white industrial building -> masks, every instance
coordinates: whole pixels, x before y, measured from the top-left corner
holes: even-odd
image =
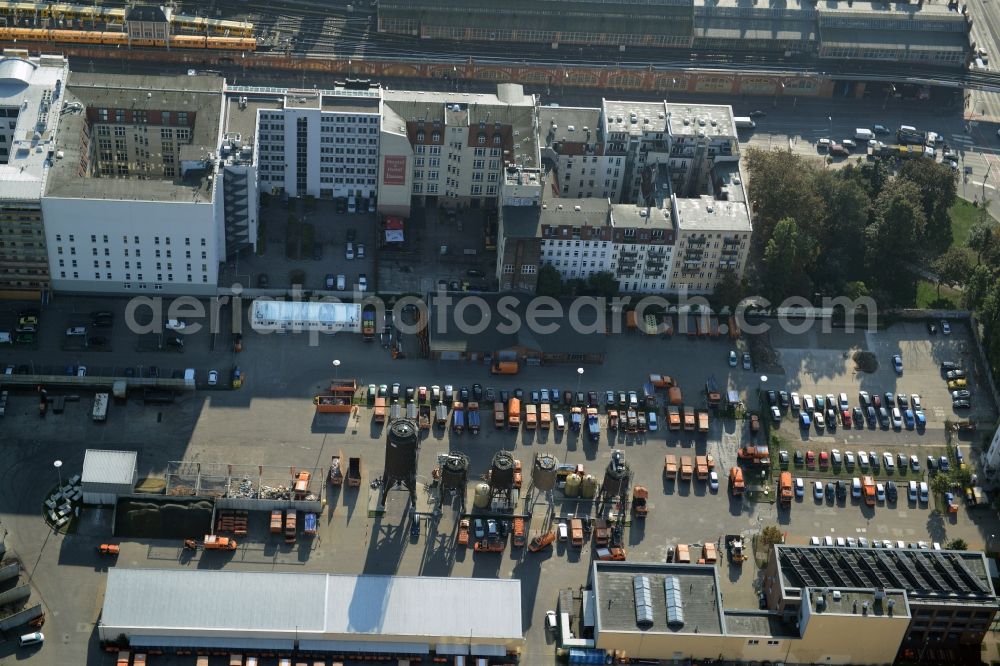
[[[88,450],[85,453],[81,479],[84,504],[101,505],[114,505],[120,495],[132,494],[138,478],[137,465],[137,452],[131,451]]]
[[[103,608],[98,625],[101,641],[116,641],[123,635],[133,649],[219,649],[244,652],[321,653],[351,657],[383,658],[389,656],[462,655],[500,657],[520,652],[523,639],[520,581],[491,579],[200,570],[132,569],[109,568]]]
[[[223,79],[203,76],[150,77],[73,73],[66,91],[65,112],[59,126],[58,151],[50,171],[42,206],[52,285],[56,291],[112,293],[215,294],[220,264],[226,253],[223,203],[219,185],[219,151],[222,140]]]
[[[256,162],[262,191],[276,193],[284,191],[291,197],[315,196],[320,198],[349,197],[369,198],[377,195],[379,132],[381,116],[381,89],[367,85],[349,85],[327,90],[242,88],[234,90],[257,108]]]
[[[49,271],[41,209],[41,200],[46,179],[56,155],[56,136],[65,98],[64,91],[69,72],[68,61],[61,56],[46,55],[29,59],[25,53],[5,51],[0,63],[0,292],[15,298],[36,298],[49,288]]]
[[[346,332],[358,334],[361,330],[361,304],[328,301],[277,301],[266,299],[257,299],[252,304],[250,323],[253,329],[257,331],[283,332],[288,331],[318,331],[328,333]]]

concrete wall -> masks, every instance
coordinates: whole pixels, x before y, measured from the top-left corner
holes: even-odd
[[[216,292],[219,263],[225,253],[219,243],[220,234],[217,228],[216,199],[208,201],[136,201],[68,198],[44,198],[42,204],[53,287],[56,291],[101,293],[166,295],[173,294],[210,295]]]
[[[383,128],[380,137],[378,161],[379,165],[378,186],[378,212],[383,215],[400,216],[406,218],[410,216],[411,198],[413,179],[414,157],[413,149],[405,132],[405,128]],[[393,167],[403,166],[403,179],[401,183],[385,170],[387,157]],[[388,175],[390,182],[385,182]]]
[[[0,630],[7,631],[21,626],[32,620],[42,616],[43,612],[41,604],[35,604],[35,605],[0,620]]]
[[[215,501],[217,509],[236,509],[258,511],[266,511],[292,509],[307,512],[320,513],[323,508],[323,500],[307,501],[303,500],[299,501],[276,499],[272,500],[243,498],[219,498]]]

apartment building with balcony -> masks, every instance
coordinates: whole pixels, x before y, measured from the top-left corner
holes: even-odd
[[[621,150],[609,152],[604,134],[603,108],[579,108],[552,106],[543,106],[538,108],[539,124],[539,136],[542,147],[542,159],[551,163],[550,177],[561,196],[569,198],[582,198],[597,197],[619,202],[626,178],[624,174],[625,153]]]
[[[30,59],[25,52],[5,51],[0,61],[0,296],[13,299],[36,299],[51,288],[50,273],[41,202],[47,178],[54,162],[62,158],[57,139],[57,132],[64,106],[66,84],[69,74],[68,61],[61,56],[45,55]]]
[[[392,158],[405,169],[413,204],[452,207],[496,208],[505,169],[512,165],[536,169],[540,160],[537,138],[536,99],[531,95],[526,95],[521,84],[499,84],[496,94],[473,94],[421,91],[388,91],[384,92],[385,104],[402,123],[410,148],[382,154],[383,161]],[[389,131],[399,134],[399,128],[392,127]]]

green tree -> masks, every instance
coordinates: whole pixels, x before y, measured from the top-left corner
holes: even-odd
[[[931,480],[930,487],[933,493],[937,495],[942,495],[951,488],[952,480],[950,474],[938,472]]]
[[[958,550],[963,551],[968,550],[968,546],[967,542],[963,539],[959,538],[955,538],[945,543],[944,548],[951,550]]]
[[[992,269],[987,265],[982,263],[973,267],[967,280],[963,294],[963,302],[966,308],[973,310],[978,310],[981,306],[986,296],[989,292],[996,278]]]
[[[770,238],[767,242],[763,256],[761,277],[765,294],[775,305],[794,293],[809,293],[810,289],[806,275],[810,243],[806,235],[802,232],[794,219],[784,218],[777,223]]]
[[[925,241],[924,251],[931,256],[941,254],[951,245],[952,239],[950,210],[957,198],[957,182],[950,166],[927,159],[916,159],[905,162],[900,171],[900,177],[915,184],[920,194],[920,199],[926,220],[923,240]]]
[[[976,252],[977,259],[977,263],[982,263],[984,255],[988,256],[991,252],[992,245],[996,239],[995,235],[996,225],[988,216],[979,218],[971,225],[966,243],[967,247]]]
[[[937,289],[937,297],[940,298],[940,289],[942,284],[955,285],[964,285],[971,275],[972,265],[971,257],[967,249],[959,247],[952,247],[935,259],[931,266],[932,270],[936,275]]]
[[[587,283],[587,289],[590,295],[611,298],[615,296],[619,293],[619,287],[618,282],[613,273],[606,271],[602,271],[588,276]]]
[[[735,274],[735,272],[727,270],[723,272],[721,279],[714,291],[713,300],[718,307],[728,307],[732,311],[743,297],[746,295],[746,287]]]
[[[549,264],[545,264],[539,269],[536,290],[537,296],[544,296],[557,297],[561,296],[563,287],[560,273],[555,267]]]
[[[784,536],[778,525],[768,525],[763,528],[759,534],[758,541],[761,549],[769,554],[773,545],[779,544],[784,541]]]
[[[864,297],[870,296],[870,291],[863,281],[851,281],[846,284],[845,293],[848,298],[854,300]]]
[[[866,266],[874,287],[889,305],[911,304],[915,296],[915,284],[914,269],[923,254],[921,246],[926,225],[926,218],[920,205],[921,197],[916,185],[909,180],[897,179],[887,184],[875,201],[873,207],[874,222],[866,231]]]
[[[871,198],[861,179],[844,177],[837,171],[826,171],[816,176],[817,190],[823,201],[823,209],[815,228],[808,230],[822,252],[822,260],[814,261],[811,276],[814,283],[824,285],[826,289],[839,293],[843,291],[845,283],[864,274],[864,255],[857,251],[857,239],[862,237],[869,222],[871,209]]]
[[[815,190],[814,179],[817,171],[813,164],[802,157],[788,151],[767,150],[751,148],[746,152],[749,181],[748,193],[755,218],[753,241],[758,256],[762,251],[774,228],[781,219],[791,218],[799,222],[804,228],[811,229],[815,227],[814,222],[822,211],[822,201]]]

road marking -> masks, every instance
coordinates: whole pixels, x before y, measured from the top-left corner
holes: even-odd
[[[985,184],[981,182],[978,182],[972,181],[972,185],[976,187],[984,187],[988,189],[994,190],[997,188],[993,185],[989,184]]]

